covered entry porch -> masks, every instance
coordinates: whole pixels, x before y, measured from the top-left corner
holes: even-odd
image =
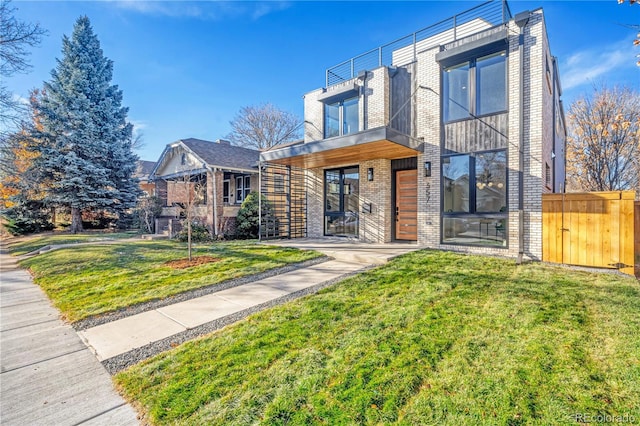
[[[363,242],[386,243],[393,241],[417,241],[417,171],[418,157],[422,152],[422,142],[388,127],[381,127],[348,135],[335,137],[313,142],[297,144],[261,154],[261,160],[266,164],[303,170],[305,179],[304,185],[306,205],[306,236],[312,238],[329,237],[345,237]]]

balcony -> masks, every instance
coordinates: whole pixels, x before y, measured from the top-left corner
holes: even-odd
[[[506,0],[491,0],[389,43],[349,59],[326,70],[326,87],[341,83],[356,77],[361,71],[370,70],[383,66],[403,66],[415,61],[418,52],[441,44],[450,43],[497,26],[507,23],[511,18],[511,13]]]

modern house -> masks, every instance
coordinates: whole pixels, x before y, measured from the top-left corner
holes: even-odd
[[[306,199],[304,235],[308,237],[340,236],[377,243],[414,242],[423,247],[535,259],[542,257],[542,194],[564,191],[565,127],[557,62],[550,50],[542,8],[512,15],[506,1],[493,0],[327,69],[325,86],[304,94],[304,142],[261,153],[262,192],[273,199],[270,170],[288,173],[300,189],[290,197]],[[285,215],[279,218],[280,223],[290,220],[286,215],[289,208],[285,199],[279,209]],[[287,236],[285,229],[279,236]]]
[[[162,199],[164,205],[161,216],[157,219],[156,228],[157,232],[168,230],[170,235],[174,234],[179,227],[180,218],[184,213],[185,202],[190,198],[198,200],[194,207],[195,217],[215,236],[233,233],[235,229],[235,221],[240,205],[250,192],[258,190],[258,169],[259,151],[231,145],[229,141],[224,140],[210,141],[188,138],[167,145],[151,173],[151,178],[155,183],[155,194]]]

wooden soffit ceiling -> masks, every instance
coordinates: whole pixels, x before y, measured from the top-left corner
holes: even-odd
[[[350,135],[313,142],[261,153],[261,161],[304,168],[316,168],[358,163],[363,161],[379,159],[396,159],[414,156],[423,151],[422,142],[400,133],[386,127],[380,127]]]

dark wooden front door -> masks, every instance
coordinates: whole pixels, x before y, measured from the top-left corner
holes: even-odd
[[[404,240],[417,241],[417,170],[413,170],[400,170],[395,172],[395,240]]]

